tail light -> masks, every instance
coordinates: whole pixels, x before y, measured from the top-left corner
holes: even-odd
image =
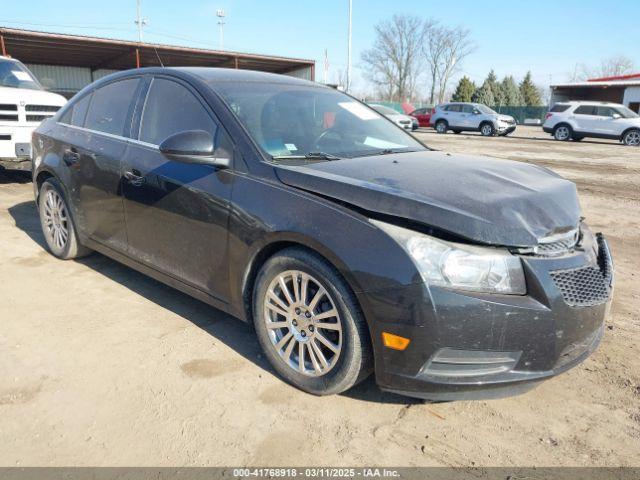
[[[549,114],[548,112],[545,116],[545,121],[549,119],[553,114],[549,112]]]

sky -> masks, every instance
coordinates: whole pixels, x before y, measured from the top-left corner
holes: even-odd
[[[542,86],[567,80],[578,64],[597,65],[605,58],[622,55],[632,58],[640,72],[640,0],[514,0],[501,2],[412,0],[401,2],[389,0],[353,0],[353,69],[354,89],[364,90],[368,87],[367,74],[361,62],[361,55],[373,42],[375,25],[397,14],[408,14],[435,19],[450,27],[461,26],[469,29],[477,50],[462,63],[461,72],[480,84],[492,67],[499,77],[510,74],[520,80],[528,70],[532,71],[534,81]],[[316,59],[316,80],[322,81],[325,48],[329,59],[329,81],[336,81],[339,72],[347,69],[348,0],[141,0],[143,18],[148,22],[143,32],[143,41],[217,49],[220,45],[216,10],[225,9],[224,48],[229,50]],[[2,0],[0,26],[134,40],[138,37],[135,24],[136,0]]]

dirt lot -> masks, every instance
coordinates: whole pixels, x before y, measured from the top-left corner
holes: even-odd
[[[97,254],[82,261],[60,262],[45,252],[33,202],[31,185],[23,176],[0,174],[0,465],[176,466],[181,465],[438,465],[461,466],[640,465],[640,291],[640,149],[624,147],[612,142],[562,143],[551,141],[537,129],[521,128],[510,138],[482,138],[476,135],[417,133],[429,144],[439,149],[529,161],[552,168],[578,184],[585,216],[595,231],[604,230],[611,242],[617,266],[617,289],[602,347],[581,366],[520,397],[494,401],[427,404],[379,392],[371,379],[345,395],[320,399],[303,393],[277,379],[263,358],[248,326]]]

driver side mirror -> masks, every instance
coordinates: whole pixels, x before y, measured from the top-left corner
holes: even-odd
[[[472,115],[478,115],[482,112],[478,111],[480,110],[474,109],[472,113],[474,114]]]
[[[169,159],[185,163],[198,164],[206,164],[222,168],[229,168],[231,159],[214,157],[215,150],[213,137],[210,133],[203,130],[191,130],[177,133],[168,137],[160,144],[159,149],[161,153]]]
[[[618,119],[623,117],[619,114],[617,113],[613,113],[615,114],[612,114],[612,118],[614,119]]]

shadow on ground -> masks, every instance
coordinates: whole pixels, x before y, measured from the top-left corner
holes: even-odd
[[[251,326],[230,316],[225,313],[98,253],[89,256],[76,261],[90,268],[96,272],[124,286],[135,293],[176,314],[189,321],[240,354],[245,358],[271,374],[277,375],[262,354],[261,350]],[[23,231],[41,248],[46,249],[46,244],[40,227],[38,215],[34,200],[17,204],[8,208],[17,228]],[[421,401],[381,391],[377,386],[373,375],[342,395],[361,401],[404,405],[422,402]]]

